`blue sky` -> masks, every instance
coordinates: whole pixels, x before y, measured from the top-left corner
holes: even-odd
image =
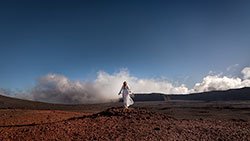
[[[217,72],[232,73],[239,75],[240,70],[245,67],[250,65],[250,2],[246,0],[208,0],[186,1],[182,0],[162,1],[157,0],[147,1],[130,0],[80,1],[50,1],[42,0],[18,1],[12,0],[6,2],[0,1],[0,88],[8,88],[12,89],[19,88],[25,89],[33,86],[36,79],[49,73],[62,74],[73,80],[81,80],[94,78],[97,71],[104,71],[111,74],[118,71],[122,68],[127,68],[132,76],[140,78],[155,78],[164,76],[171,81],[177,81],[181,82],[185,81],[186,85],[190,87],[207,75],[210,70]],[[235,72],[227,72],[227,68],[238,63]]]

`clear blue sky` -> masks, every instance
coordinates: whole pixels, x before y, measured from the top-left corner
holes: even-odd
[[[171,80],[183,81],[186,76],[189,76],[188,85],[192,85],[196,82],[201,80],[210,70],[217,71],[225,71],[227,67],[235,64],[239,64],[239,70],[244,67],[250,65],[250,1],[246,0],[199,0],[195,1],[179,0],[166,1],[152,0],[151,1],[145,0],[140,1],[136,0],[102,0],[98,1],[94,0],[85,1],[67,0],[69,1],[57,0],[11,0],[4,2],[0,1],[0,88],[25,88],[33,86],[36,79],[48,73],[55,73],[62,74],[72,79],[85,79],[91,77],[101,70],[110,73],[117,72],[121,68],[127,68],[133,76],[140,78],[151,78],[164,76]]]

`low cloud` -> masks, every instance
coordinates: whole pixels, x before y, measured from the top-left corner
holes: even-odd
[[[141,79],[131,76],[128,71],[121,70],[119,73],[109,74],[105,72],[98,72],[97,79],[92,82],[84,81],[86,82],[74,81],[69,80],[66,76],[55,74],[49,74],[38,79],[35,87],[31,91],[29,95],[29,99],[40,101],[55,103],[73,104],[84,103],[99,103],[117,101],[122,96],[118,96],[118,93],[121,87],[124,80],[126,80],[133,91],[137,93],[148,93],[155,92],[168,93],[166,94],[173,93],[188,93],[188,89],[184,85],[178,86],[174,86],[170,83],[165,80],[145,79]]]
[[[200,83],[196,83],[193,89],[190,90],[189,93],[203,92],[217,90],[224,90],[240,88],[246,87],[250,87],[250,67],[245,67],[241,72],[243,76],[243,78],[235,77],[221,76],[221,74],[219,75],[211,75],[204,77],[202,82]]]
[[[11,94],[11,90],[2,88],[0,88],[0,94],[8,96],[12,95]]]
[[[243,79],[250,79],[250,67],[245,67],[241,72],[243,75]]]
[[[151,92],[170,94],[185,94],[203,92],[217,90],[223,90],[239,88],[246,87],[250,87],[250,67],[246,67],[241,71],[242,75],[242,78],[236,77],[222,76],[222,74],[218,75],[214,75],[210,74],[203,78],[202,82],[196,83],[193,88],[189,89],[183,84],[178,85],[174,85],[165,79],[143,79],[132,76],[130,74],[127,70],[121,70],[120,72],[111,74],[102,71],[97,73],[97,78],[93,81],[72,81],[65,76],[56,74],[49,74],[42,77],[38,79],[35,87],[31,89],[28,93],[16,94],[19,98],[24,98],[32,100],[54,103],[72,104],[87,103],[100,103],[117,101],[122,97],[117,95],[121,87],[124,80],[127,81],[131,89],[135,93],[153,93]],[[0,92],[10,95],[10,91],[4,89],[0,89]]]
[[[250,85],[250,80],[243,80],[239,78],[232,78],[224,76],[223,77],[216,75],[214,76],[206,76],[201,83],[196,83],[194,87],[194,88],[189,91],[191,93],[204,92],[218,90],[225,90],[238,88],[249,87]]]

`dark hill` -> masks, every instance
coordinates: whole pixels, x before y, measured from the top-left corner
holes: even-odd
[[[133,98],[134,101],[164,101],[165,100],[164,97],[166,95],[162,94],[156,93],[153,93],[149,94],[135,94]]]
[[[236,89],[232,89],[224,91],[215,91],[199,93],[189,94],[184,95],[182,94],[173,94],[169,95],[157,93],[147,94],[135,94],[135,96],[133,99],[136,101],[155,101],[174,100],[191,100],[210,101],[239,101],[250,100],[250,87],[246,87],[244,88]]]
[[[169,95],[169,98],[175,100],[194,100],[211,101],[239,101],[250,100],[250,87],[244,87],[246,88],[236,89],[232,89],[224,91],[215,91],[199,93],[192,94],[186,95]]]

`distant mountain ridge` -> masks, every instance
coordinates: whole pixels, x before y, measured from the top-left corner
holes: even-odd
[[[215,91],[198,93],[188,94],[182,95],[184,94],[164,94],[160,93],[142,94],[135,94],[135,96],[133,99],[136,101],[155,101],[174,100],[191,100],[210,101],[243,101],[247,100],[250,101],[250,87],[243,87],[245,88],[235,89],[231,89],[224,91]]]
[[[236,89],[232,89],[224,91],[217,91],[198,93],[182,95],[184,94],[174,94],[168,95],[159,93],[143,94],[135,94],[133,99],[135,100],[133,101],[157,101],[178,100],[189,100],[210,101],[250,101],[250,87],[246,87],[244,88]],[[0,109],[32,109],[51,110],[49,109],[58,110],[68,110],[72,109],[72,108],[76,110],[89,107],[84,104],[69,105],[59,104],[46,103],[42,102],[25,100],[6,96],[0,95]],[[92,104],[93,107],[96,104]]]

